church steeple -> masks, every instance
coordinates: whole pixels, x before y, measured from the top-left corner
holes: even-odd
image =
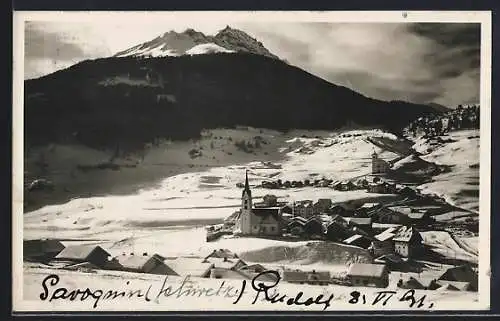
[[[248,170],[246,170],[245,186],[243,191],[242,193],[242,197],[246,195],[251,198],[251,191],[249,186],[248,177]]]

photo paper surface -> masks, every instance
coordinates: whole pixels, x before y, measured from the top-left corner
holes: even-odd
[[[490,206],[491,14],[487,12],[155,12],[14,12],[13,201],[13,308],[15,312],[102,311],[164,311],[168,312],[239,311],[323,312],[362,311],[487,310],[490,304]]]

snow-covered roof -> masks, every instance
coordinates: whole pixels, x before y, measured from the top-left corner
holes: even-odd
[[[203,258],[195,257],[177,257],[179,258],[170,259],[168,258],[163,262],[177,273],[182,276],[189,275],[196,277],[205,276],[214,265],[215,264],[203,260]]]
[[[382,277],[386,268],[386,266],[382,264],[375,264],[359,263],[355,263],[350,266],[348,273],[349,276],[375,277]]]

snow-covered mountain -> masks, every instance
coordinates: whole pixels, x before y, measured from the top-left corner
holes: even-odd
[[[220,31],[214,36],[207,35],[192,29],[188,29],[181,33],[173,31],[168,32],[152,40],[135,46],[115,54],[114,57],[126,57],[130,56],[141,57],[160,57],[189,55],[219,53],[246,52],[265,56],[277,59],[279,58],[268,51],[263,44],[242,31],[228,26]]]

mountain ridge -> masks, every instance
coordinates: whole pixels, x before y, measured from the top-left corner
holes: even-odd
[[[263,44],[243,31],[227,26],[221,30],[214,36],[204,34],[191,28],[179,33],[173,30],[165,33],[149,41],[134,46],[116,53],[113,57],[125,57],[129,56],[142,57],[159,57],[189,55],[189,50],[198,45],[208,44],[212,43],[222,48],[222,52],[236,52],[251,53],[266,56],[275,59],[279,59],[276,55],[272,54]]]
[[[134,57],[112,57],[86,61],[71,67],[37,79],[25,81],[25,137],[27,144],[33,146],[63,141],[71,141],[95,148],[105,148],[119,145],[123,148],[140,148],[158,138],[187,139],[198,137],[202,129],[241,125],[285,131],[292,129],[337,129],[351,122],[363,126],[379,127],[398,132],[411,121],[423,115],[437,112],[430,106],[401,102],[386,102],[366,97],[345,87],[338,86],[301,69],[269,57],[241,52],[237,53],[218,53],[207,55],[150,58]]]

